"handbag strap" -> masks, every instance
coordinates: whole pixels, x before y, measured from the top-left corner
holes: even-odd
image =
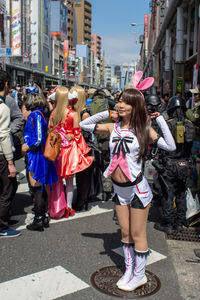
[[[42,115],[42,116],[45,122],[46,124],[47,122],[42,112],[43,111],[38,110],[34,110],[38,112]]]

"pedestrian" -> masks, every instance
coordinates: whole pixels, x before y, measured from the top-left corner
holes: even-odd
[[[77,193],[76,202],[73,206],[76,211],[80,211],[84,209],[87,210],[89,202],[95,199],[98,194],[103,193],[102,172],[102,163],[101,152],[98,146],[97,139],[93,133],[89,133],[85,131],[82,131],[83,136],[88,146],[91,150],[89,154],[94,158],[94,159],[91,165],[83,171],[76,173],[76,181]],[[75,86],[70,89],[68,100],[71,105],[74,106],[75,111],[79,114],[81,121],[91,116],[90,110],[85,106],[86,100],[84,90],[81,86]],[[75,100],[78,99],[78,101]]]
[[[0,237],[15,237],[20,235],[20,231],[10,229],[9,227],[10,219],[9,212],[10,212],[12,201],[16,192],[17,186],[16,174],[16,170],[13,159],[13,152],[11,136],[10,129],[10,111],[8,107],[5,103],[6,94],[8,96],[9,88],[10,78],[8,73],[0,69]]]
[[[52,162],[46,159],[43,154],[43,149],[45,148],[46,138],[48,126],[45,118],[43,114],[46,105],[46,101],[39,87],[35,86],[26,88],[26,94],[22,108],[22,112],[26,123],[24,133],[24,140],[25,142],[22,146],[22,153],[27,156],[27,168],[29,177],[29,181],[31,186],[31,191],[34,197],[34,210],[35,216],[33,222],[27,226],[27,230],[38,231],[43,231],[45,227],[49,227],[49,220],[47,212],[47,200],[44,195],[45,185],[53,185],[53,183],[57,181],[57,177],[56,170]]]
[[[169,129],[176,143],[176,149],[173,151],[158,151],[158,160],[154,160],[153,164],[157,171],[157,175],[154,179],[153,190],[157,190],[157,194],[160,194],[161,201],[162,215],[160,222],[155,223],[154,228],[161,231],[171,234],[173,230],[180,231],[187,225],[186,218],[187,205],[186,204],[186,191],[189,186],[189,182],[192,166],[192,146],[195,134],[195,129],[193,123],[186,118],[185,113],[186,109],[185,104],[185,100],[178,96],[174,96],[169,99],[167,112],[169,116],[169,120],[167,122]],[[176,206],[176,213],[174,210],[174,202]]]
[[[66,87],[62,87],[57,88],[55,98],[55,108],[51,114],[49,124],[49,129],[54,128],[61,135],[62,141],[61,147],[61,151],[57,160],[55,163],[57,168],[57,172],[59,179],[59,189],[63,189],[62,186],[62,178],[65,179],[65,188],[66,202],[63,202],[63,193],[61,193],[59,198],[55,199],[53,195],[58,193],[58,186],[56,183],[53,187],[53,192],[49,194],[49,208],[50,216],[53,216],[54,218],[58,218],[62,217],[64,212],[66,219],[70,216],[74,216],[75,212],[72,207],[73,193],[73,178],[76,173],[84,170],[92,164],[93,158],[92,156],[89,156],[90,149],[87,145],[81,133],[81,129],[79,126],[79,117],[78,112],[74,111],[75,103],[79,100],[76,98],[69,106],[68,99],[68,95],[69,91]]]
[[[10,115],[11,119],[10,127],[14,145],[15,149],[14,154],[14,160],[18,160],[18,159],[22,158],[21,147],[23,143],[23,137],[24,123],[24,119],[21,111],[18,105],[15,100],[11,95],[7,95],[5,99],[5,104],[9,107],[10,111]]]
[[[157,143],[158,147],[170,151],[175,150],[175,144],[173,138],[163,117],[158,113],[151,114],[151,118],[155,118],[163,134],[164,138],[159,136],[151,127],[150,117],[148,117],[147,106],[146,108],[144,97],[140,90],[149,88],[153,83],[153,78],[148,78],[139,85],[143,72],[137,72],[133,77],[134,88],[123,91],[118,102],[118,107],[119,119],[115,124],[111,123],[97,124],[102,120],[112,116],[112,112],[106,111],[97,114],[80,122],[80,125],[84,130],[98,134],[104,133],[110,136],[110,163],[104,174],[105,178],[111,175],[115,196],[117,217],[121,228],[122,242],[125,260],[126,270],[123,276],[117,283],[118,288],[127,291],[132,291],[147,282],[145,274],[145,269],[147,258],[149,251],[146,236],[146,226],[149,209],[152,198],[152,193],[148,184],[142,173],[142,161],[145,156],[149,142]]]

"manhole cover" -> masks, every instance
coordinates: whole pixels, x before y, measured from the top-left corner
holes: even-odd
[[[183,230],[179,232],[174,230],[172,234],[166,234],[166,238],[168,239],[175,240],[187,241],[194,242],[200,242],[199,231],[194,228],[183,228]]]
[[[150,295],[154,294],[160,289],[161,285],[159,278],[155,275],[149,271],[146,270],[146,275],[148,279],[148,282],[143,286],[139,288],[132,292],[125,292],[117,288],[116,283],[122,275],[122,272],[119,267],[113,266],[108,266],[110,267],[105,267],[99,270],[92,274],[91,278],[91,282],[94,288],[95,288],[101,292],[106,294],[120,298],[127,299],[134,299],[142,297],[150,296]]]

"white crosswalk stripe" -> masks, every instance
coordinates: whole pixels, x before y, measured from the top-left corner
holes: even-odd
[[[101,208],[97,205],[95,206],[93,206],[89,211],[85,211],[76,213],[73,217],[66,218],[62,218],[57,220],[53,219],[50,220],[50,224],[55,224],[55,223],[71,221],[77,219],[92,216],[96,215],[113,211],[113,209],[107,209]],[[15,227],[15,229],[20,230],[21,230],[25,229],[27,224],[29,224],[32,220],[34,216],[33,214],[29,213],[30,214],[22,215],[16,215],[11,218],[11,219],[18,220],[19,222]]]
[[[25,276],[5,282],[0,283],[0,299],[9,300],[37,300],[35,299],[48,300],[56,299],[58,298],[90,287],[90,286],[74,275],[62,267],[57,265],[56,267],[52,268]]]
[[[19,179],[19,183],[20,183],[18,186],[17,193],[25,193],[29,192],[29,189],[27,181],[26,183],[21,183]],[[19,173],[20,178],[21,177],[24,176],[22,179],[26,176],[26,171],[25,169]],[[75,187],[76,185],[76,178],[74,175],[73,179],[73,183]]]

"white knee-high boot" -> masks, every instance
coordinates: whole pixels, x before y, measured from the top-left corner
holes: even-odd
[[[147,261],[147,257],[149,254],[150,253],[149,250],[145,251],[139,251],[135,250],[135,266],[132,277],[127,284],[121,285],[120,284],[119,288],[125,291],[132,291],[141,286],[147,283],[147,278],[145,274],[145,269]]]
[[[124,255],[125,267],[125,272],[122,277],[118,280],[117,285],[120,289],[120,286],[123,286],[129,282],[133,275],[134,265],[134,243],[126,243],[122,241],[122,247]]]

